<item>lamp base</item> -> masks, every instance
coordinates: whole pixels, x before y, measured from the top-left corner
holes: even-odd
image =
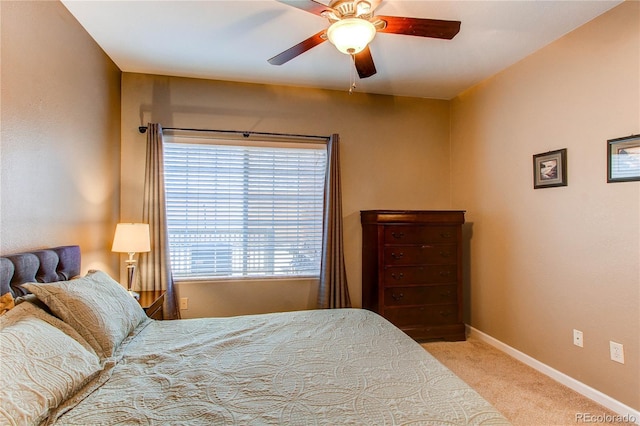
[[[134,277],[135,267],[135,261],[133,258],[133,253],[129,253],[129,258],[126,262],[127,264],[127,271],[128,279],[127,284],[128,292],[134,299],[139,300],[140,296],[139,294],[131,289],[132,287]]]

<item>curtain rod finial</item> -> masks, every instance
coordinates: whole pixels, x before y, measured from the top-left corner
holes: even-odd
[[[138,131],[142,134],[146,133],[147,129],[147,127],[145,126],[139,126]]]

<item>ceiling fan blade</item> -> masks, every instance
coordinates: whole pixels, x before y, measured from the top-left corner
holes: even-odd
[[[360,52],[354,56],[354,61],[356,69],[360,78],[362,79],[367,78],[377,73],[373,60],[372,56],[370,52],[369,46],[368,46]]]
[[[335,11],[331,7],[315,1],[313,0],[276,0],[279,2],[314,14],[320,16],[325,11]]]
[[[305,52],[327,40],[325,35],[326,30],[323,30],[318,33],[299,43],[292,47],[269,59],[268,58],[268,62],[273,65],[281,65],[300,55]]]
[[[383,16],[378,15],[376,20],[382,20],[386,22],[386,27],[378,30],[379,32],[435,38],[447,39],[451,39],[459,32],[461,23],[460,21],[453,21],[405,17]]]

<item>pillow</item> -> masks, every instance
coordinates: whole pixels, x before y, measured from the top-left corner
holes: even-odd
[[[0,374],[0,424],[38,424],[47,418],[49,412],[80,389],[101,371],[100,360],[90,347],[85,347],[71,336],[75,335],[81,339],[68,325],[46,313],[32,303],[22,303],[0,318],[0,358],[2,365],[2,374]],[[58,324],[62,328],[57,328],[54,324]]]
[[[15,306],[14,299],[11,293],[7,291],[7,293],[0,295],[0,316],[4,315],[4,314],[10,310]]]
[[[102,271],[90,271],[86,276],[70,281],[63,281],[51,283],[30,283],[22,286],[34,294],[48,306],[55,315],[74,328],[91,346],[101,358],[111,357],[122,341],[126,337],[141,323],[148,318],[137,301],[117,282]]]

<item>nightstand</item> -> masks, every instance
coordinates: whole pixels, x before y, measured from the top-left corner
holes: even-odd
[[[138,291],[139,296],[140,296],[138,301],[148,317],[157,320],[163,320],[163,306],[165,295],[165,290],[155,290],[153,291]]]

